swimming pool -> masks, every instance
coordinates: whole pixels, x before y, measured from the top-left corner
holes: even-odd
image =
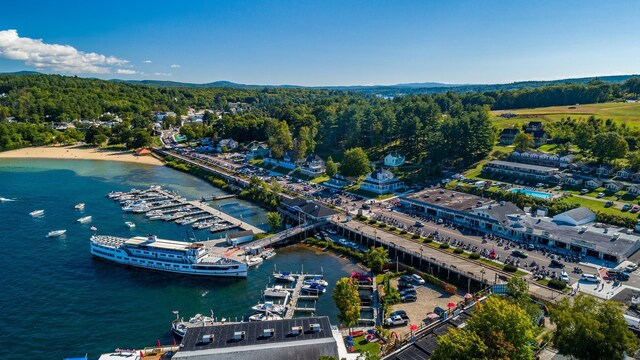
[[[526,189],[522,189],[514,188],[516,189],[511,189],[510,192],[517,193],[522,193],[528,196],[544,199],[548,199],[552,197],[553,195],[548,193],[536,191]]]

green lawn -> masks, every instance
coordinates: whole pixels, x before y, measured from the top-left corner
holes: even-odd
[[[561,201],[566,203],[573,204],[577,204],[588,208],[595,212],[600,212],[605,214],[609,214],[616,215],[624,217],[635,220],[639,219],[638,218],[638,214],[631,213],[627,211],[624,212],[619,209],[613,207],[605,208],[605,201],[592,200],[583,198],[573,197],[570,196],[563,199]]]
[[[509,127],[513,125],[519,126],[530,121],[557,121],[563,118],[569,117],[574,118],[587,118],[592,115],[605,119],[611,119],[618,123],[625,123],[632,127],[640,127],[640,103],[630,103],[623,102],[619,103],[612,103],[590,104],[571,106],[559,106],[527,109],[492,111],[492,119],[495,126],[500,128]],[[503,112],[516,113],[517,117],[505,119],[497,116],[498,114]]]
[[[366,341],[364,335],[353,338],[354,346],[354,351],[363,353],[368,351],[372,355],[377,355],[380,351],[381,345],[376,342],[370,342]]]
[[[313,183],[319,184],[330,179],[330,177],[326,175],[322,175],[322,176],[317,177],[311,180],[312,184]]]

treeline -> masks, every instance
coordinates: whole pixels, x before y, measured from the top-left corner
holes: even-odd
[[[84,139],[84,133],[72,128],[65,131],[58,131],[51,128],[39,125],[26,123],[0,123],[0,150],[8,150],[31,146],[39,146],[57,144],[71,144]]]

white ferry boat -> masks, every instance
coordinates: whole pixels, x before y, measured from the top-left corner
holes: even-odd
[[[91,236],[90,245],[92,255],[120,264],[155,270],[184,274],[195,275],[229,277],[247,277],[247,265],[239,261],[220,257],[210,253],[203,243],[190,243],[178,241],[158,239],[154,234],[147,237],[134,237],[129,239],[111,236]]]

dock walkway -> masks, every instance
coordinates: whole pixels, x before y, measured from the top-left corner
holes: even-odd
[[[204,204],[199,201],[190,201],[187,203],[198,208],[205,212],[209,213],[226,221],[230,223],[235,225],[243,230],[251,230],[255,234],[264,233],[264,231],[252,225],[237,219],[231,216],[213,208],[206,204]]]

